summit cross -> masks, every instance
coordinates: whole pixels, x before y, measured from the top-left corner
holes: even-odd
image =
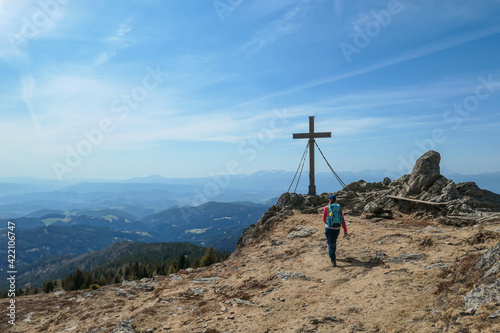
[[[309,188],[308,195],[316,195],[315,174],[314,152],[315,148],[315,138],[327,138],[331,137],[331,132],[320,132],[314,133],[314,116],[309,116],[309,133],[293,133],[293,139],[309,139],[309,184]]]

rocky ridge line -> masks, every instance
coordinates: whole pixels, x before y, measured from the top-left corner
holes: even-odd
[[[500,195],[487,190],[481,189],[473,182],[466,182],[458,184],[440,174],[440,165],[441,157],[438,152],[431,150],[420,157],[416,162],[412,172],[393,181],[387,177],[382,182],[366,182],[362,180],[348,184],[343,190],[336,192],[337,202],[342,205],[344,212],[348,215],[359,216],[378,222],[406,214],[418,219],[437,220],[441,223],[459,226],[472,225],[492,217],[498,216],[500,211]],[[317,196],[305,195],[294,193],[283,193],[276,204],[272,206],[263,216],[256,225],[252,225],[244,231],[237,245],[237,249],[241,248],[252,239],[259,240],[265,232],[282,219],[293,214],[293,210],[297,210],[303,213],[317,214],[327,204],[329,193],[323,193]]]

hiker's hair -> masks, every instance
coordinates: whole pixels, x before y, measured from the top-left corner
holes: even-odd
[[[330,204],[334,203],[336,200],[336,196],[335,195],[331,195],[329,198],[329,200]]]

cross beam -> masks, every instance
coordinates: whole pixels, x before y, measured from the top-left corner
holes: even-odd
[[[310,182],[308,194],[311,195],[316,195],[315,174],[314,154],[315,146],[315,138],[327,138],[331,137],[331,132],[320,132],[314,133],[314,116],[309,116],[309,133],[293,133],[293,139],[309,139],[309,161],[310,167],[309,178]]]

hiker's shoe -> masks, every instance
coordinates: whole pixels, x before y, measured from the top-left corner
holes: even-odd
[[[332,261],[332,265],[333,267],[337,267],[336,261]]]

